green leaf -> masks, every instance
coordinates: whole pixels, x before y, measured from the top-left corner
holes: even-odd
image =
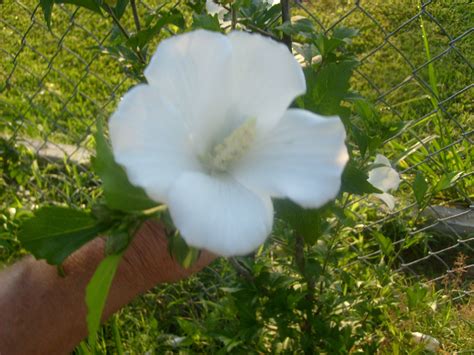
[[[306,242],[312,245],[319,239],[323,232],[323,227],[324,223],[321,217],[320,209],[305,209],[287,199],[279,199],[274,201],[274,207],[277,217],[289,223],[297,234],[303,236]]]
[[[184,27],[185,24],[183,15],[178,9],[174,9],[167,12],[160,12],[159,16],[160,16],[159,20],[152,26],[143,30],[142,30],[129,38],[126,43],[129,47],[134,48],[143,48],[156,36],[160,33],[164,26],[172,24],[177,26],[180,28]]]
[[[123,214],[122,212],[110,209],[105,203],[99,203],[92,206],[91,211],[92,215],[100,222],[108,224],[112,224],[113,221],[118,219],[122,219],[123,218]]]
[[[334,29],[332,36],[335,38],[340,39],[346,41],[358,35],[359,31],[357,29],[348,27],[338,27]]]
[[[43,11],[45,21],[49,29],[51,30],[51,23],[52,11],[54,4],[70,4],[85,8],[89,10],[97,13],[102,14],[99,1],[93,0],[40,0],[40,5]],[[120,0],[123,1],[125,0]]]
[[[306,33],[314,33],[315,30],[313,24],[309,19],[304,18],[296,21],[292,23],[292,22],[287,21],[285,22],[281,25],[276,27],[276,29],[280,30],[285,34],[293,36],[298,35],[300,35]]]
[[[118,0],[114,6],[113,9],[113,11],[116,17],[119,19],[122,17],[125,12],[127,6],[129,2],[129,0]]]
[[[188,246],[184,239],[180,236],[177,231],[174,236],[169,239],[168,247],[171,254],[176,261],[184,268],[188,268],[192,266],[197,260],[200,254],[200,250],[193,248]]]
[[[117,225],[109,234],[107,238],[106,243],[105,251],[106,255],[119,254],[126,250],[129,245],[133,239],[137,231],[142,224],[145,219],[135,217],[125,216],[122,222]]]
[[[367,173],[358,168],[355,164],[350,161],[346,166],[344,171],[342,175],[342,185],[341,187],[342,191],[361,195],[365,193],[383,193],[367,181],[368,177]]]
[[[86,288],[86,304],[88,309],[87,318],[87,324],[89,336],[89,344],[94,348],[97,341],[97,332],[99,328],[103,311],[109,291],[111,285],[118,266],[122,257],[122,253],[117,255],[111,255],[102,260]]]
[[[369,145],[369,138],[367,134],[356,126],[352,124],[351,127],[351,132],[354,139],[354,140],[358,146],[362,157],[364,157],[367,151],[367,149]]]
[[[193,21],[192,28],[195,29],[199,29],[197,28],[218,32],[222,32],[219,21],[217,17],[217,15],[212,16],[208,14],[193,14]]]
[[[115,162],[112,151],[105,138],[101,124],[99,122],[96,137],[96,156],[93,160],[93,167],[102,180],[105,198],[108,206],[113,209],[129,212],[143,210],[151,208],[159,204],[150,200],[142,188],[134,186],[130,183],[124,169]]]
[[[458,180],[460,176],[462,176],[463,172],[449,172],[451,173],[444,174],[440,179],[436,185],[434,190],[437,192],[441,191],[450,187]]]
[[[415,179],[413,183],[413,189],[416,200],[419,205],[422,205],[426,193],[428,189],[428,185],[423,174],[420,170],[416,175]]]
[[[323,35],[318,35],[315,40],[314,43],[320,52],[323,57],[328,57],[338,48],[345,45],[345,41],[341,39],[333,37],[334,38],[329,38]]]
[[[63,207],[43,207],[36,211],[33,217],[25,221],[20,228],[20,232],[18,237],[24,247],[32,253],[37,259],[46,259],[48,263],[57,265],[62,263],[66,257],[90,240],[107,230],[109,226],[96,220],[91,214],[86,212]]]
[[[362,120],[368,128],[380,126],[379,117],[378,113],[373,105],[365,99],[355,99],[354,102],[354,109],[357,114]]]
[[[51,17],[52,11],[55,1],[53,0],[40,0],[40,5],[43,11],[44,17],[49,30],[51,30]]]
[[[101,0],[103,4],[105,4],[111,7],[112,8],[116,6],[117,4],[117,0]]]
[[[389,238],[385,237],[382,233],[378,232],[374,232],[373,234],[379,245],[381,250],[385,256],[389,257],[393,254],[394,250],[394,248],[393,244]]]
[[[425,239],[425,237],[420,233],[421,234],[417,234],[407,237],[405,237],[405,241],[402,245],[402,247],[404,250],[408,250],[414,245],[422,243]]]
[[[114,255],[119,254],[125,250],[131,242],[132,237],[125,231],[116,233],[112,233],[107,237],[106,242],[105,251],[106,255]]]
[[[416,284],[412,286],[407,288],[406,291],[407,299],[408,303],[408,307],[411,311],[415,310],[419,310],[419,305],[425,303],[425,299],[428,293],[428,289],[418,284]]]
[[[305,261],[305,273],[314,280],[316,280],[320,275],[323,269],[320,263],[317,259],[311,258],[307,258]]]
[[[307,84],[307,93],[303,98],[304,108],[311,111],[324,115],[334,115],[339,113],[340,109],[340,104],[347,94],[349,89],[349,80],[357,63],[356,61],[349,60],[336,63],[336,62],[324,64],[317,70],[312,67],[306,67],[305,73]]]

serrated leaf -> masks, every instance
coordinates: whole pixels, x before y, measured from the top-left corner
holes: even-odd
[[[86,243],[108,229],[109,225],[98,222],[91,214],[86,212],[63,207],[43,207],[36,211],[33,217],[23,222],[18,237],[24,247],[28,250],[38,259],[46,259],[49,264],[60,265],[66,257]]]
[[[287,199],[279,199],[274,201],[274,208],[277,217],[289,223],[296,233],[304,238],[306,243],[313,245],[321,235],[323,230],[323,223],[319,209],[305,209]]]
[[[341,39],[333,37],[334,38],[329,38],[324,35],[319,35],[315,38],[314,43],[320,52],[323,57],[327,57],[331,54],[338,48],[345,45],[345,42]]]
[[[338,27],[333,30],[333,32],[332,36],[335,38],[341,39],[342,40],[346,40],[351,38],[357,36],[359,32],[357,29],[348,27]]]
[[[128,47],[135,48],[144,48],[153,38],[157,36],[164,27],[164,26],[172,24],[181,28],[185,25],[183,14],[179,10],[174,9],[164,13],[160,13],[160,17],[158,21],[152,26],[148,28],[142,30],[129,38],[126,43]]]
[[[189,247],[183,238],[177,232],[174,236],[169,239],[168,247],[171,254],[174,259],[184,268],[188,268],[192,266],[197,260],[200,254],[199,250],[195,248]]]
[[[428,189],[428,185],[424,177],[423,173],[419,171],[416,175],[415,179],[413,183],[413,189],[415,197],[416,200],[419,205],[422,205],[426,193]]]
[[[217,15],[212,16],[208,14],[193,14],[193,21],[192,28],[195,29],[203,29],[218,32],[222,32],[219,21],[217,17]]]
[[[304,18],[298,20],[294,22],[291,22],[287,21],[282,24],[281,25],[276,27],[276,29],[280,30],[285,34],[293,36],[298,35],[300,35],[306,33],[314,33],[314,28],[313,23],[308,19]]]
[[[93,160],[93,167],[102,180],[102,184],[107,204],[110,208],[127,212],[145,210],[159,204],[150,200],[142,188],[132,185],[129,181],[125,171],[122,167],[115,162],[112,152],[104,136],[101,124],[98,124],[98,128],[96,136],[96,156]]]
[[[89,342],[91,347],[95,348],[97,337],[97,333],[99,329],[102,315],[109,291],[111,285],[117,269],[122,257],[122,253],[117,255],[110,255],[103,260],[102,260],[88,284],[86,288],[86,297],[85,299],[88,310],[87,317],[87,324],[89,336]]]
[[[341,187],[342,191],[361,195],[365,193],[382,193],[384,192],[378,189],[368,182],[368,177],[367,173],[360,169],[353,163],[349,162],[346,166],[344,171],[342,175],[342,182]]]
[[[318,71],[311,67],[308,67],[304,70],[307,83],[307,92],[303,98],[304,108],[311,111],[324,115],[336,115],[340,110],[340,104],[347,94],[349,89],[349,80],[355,67],[358,62],[349,60],[336,63],[323,64]]]

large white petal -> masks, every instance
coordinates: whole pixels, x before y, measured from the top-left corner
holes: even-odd
[[[235,164],[232,173],[243,185],[269,194],[273,197],[287,197],[304,207],[312,208],[319,207],[335,197],[340,188],[341,175],[348,158],[347,150],[344,142],[345,138],[345,128],[338,117],[322,117],[305,110],[295,109],[290,109],[285,114],[283,118],[273,130],[269,132],[267,136],[257,142],[243,158]]]
[[[176,182],[170,191],[168,204],[173,222],[189,245],[199,248],[203,248],[220,255],[228,256],[235,255],[244,255],[254,250],[264,241],[271,231],[273,219],[273,208],[270,198],[259,196],[244,187],[230,177],[209,176],[201,173],[184,173]]]
[[[231,66],[232,49],[229,39],[222,34],[203,30],[198,30],[166,39],[160,43],[145,72],[148,83],[158,91],[163,99],[171,104],[180,114],[179,118],[184,121],[193,136],[195,147],[201,155],[213,143],[212,141],[220,131],[226,131],[229,124],[226,120],[228,116],[229,102],[229,73]]]
[[[305,92],[306,86],[304,75],[300,66],[285,45],[257,34],[233,31],[228,36],[232,44],[232,59],[231,84],[233,106],[231,112],[242,121],[251,118],[257,118],[257,130],[265,131],[274,126],[283,115],[285,111],[294,99]]]
[[[120,164],[125,167],[128,176],[132,184],[143,187],[151,198],[157,201],[166,201],[167,191],[176,178],[185,171],[192,171],[199,170],[200,166],[195,156],[188,132],[186,128],[175,109],[162,99],[157,91],[149,85],[138,85],[125,94],[116,111],[111,117],[109,122],[110,136],[115,159]]]
[[[258,131],[265,131],[274,126],[295,97],[305,92],[306,87],[303,71],[292,55],[284,45],[261,35],[235,31],[227,36],[214,32],[197,30],[162,41],[145,72],[148,82],[158,90],[161,96],[181,112],[181,118],[185,120],[193,136],[198,153],[202,154],[250,118],[256,118]]]

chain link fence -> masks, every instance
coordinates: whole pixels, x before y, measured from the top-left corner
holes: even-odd
[[[466,10],[468,2],[456,1],[396,2],[372,1],[299,1],[291,3],[292,16],[306,16],[322,31],[329,33],[337,26],[356,27],[360,32],[352,44],[360,62],[352,83],[353,88],[372,101],[382,121],[402,123],[402,129],[384,143],[384,151],[401,175],[403,181],[395,195],[398,203],[393,211],[384,208],[372,197],[352,198],[346,208],[357,222],[355,228],[359,234],[367,237],[380,231],[390,236],[395,247],[399,247],[397,269],[429,281],[460,280],[458,298],[474,292],[464,285],[474,278],[473,149],[472,79],[473,29],[468,27],[473,14]],[[11,0],[0,5],[1,42],[0,47],[0,113],[2,168],[2,198],[0,205],[6,216],[19,208],[30,208],[54,201],[87,207],[97,196],[97,182],[88,164],[93,145],[92,133],[97,118],[107,118],[124,92],[134,83],[116,60],[102,53],[108,42],[115,34],[108,21],[83,9],[68,5],[55,5],[52,32],[47,29],[40,6],[34,1]],[[349,239],[345,242],[360,255],[355,263],[371,263],[383,252],[378,248],[369,253],[354,240]],[[428,203],[421,209],[415,195],[413,186],[419,173],[428,181]],[[157,9],[158,3],[138,4]],[[369,206],[373,213],[360,212]],[[414,247],[405,247],[414,241]]]

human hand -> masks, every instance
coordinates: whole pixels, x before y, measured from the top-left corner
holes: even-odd
[[[0,273],[0,343],[0,354],[68,354],[83,339],[87,336],[85,293],[86,286],[104,256],[105,238],[96,238],[72,254],[63,265],[66,277],[59,277],[56,267],[30,257],[25,258]],[[111,286],[102,319],[104,321],[116,311],[126,305],[137,296],[160,283],[173,282],[183,279],[200,270],[217,257],[209,252],[203,251],[195,264],[188,269],[184,269],[170,256],[164,226],[157,221],[147,221],[140,228],[123,257]]]

